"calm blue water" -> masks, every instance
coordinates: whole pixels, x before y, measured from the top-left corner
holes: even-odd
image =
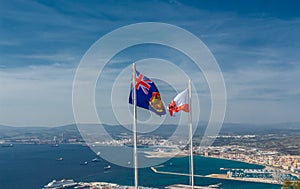
[[[60,145],[60,147],[52,147],[49,145],[25,145],[17,144],[12,148],[0,148],[0,189],[31,189],[40,188],[54,179],[59,180],[63,178],[72,178],[76,181],[103,181],[116,183],[126,185],[133,185],[133,170],[128,168],[119,167],[103,160],[99,162],[90,162],[95,157],[95,153],[88,148],[80,145]],[[232,161],[209,158],[195,157],[195,174],[201,174],[220,173],[219,167],[238,168],[261,168],[261,166]],[[158,174],[153,173],[149,168],[139,169],[139,181],[140,185],[157,187],[161,188],[175,183],[188,184],[188,177]],[[220,183],[221,181],[223,189],[280,189],[279,185],[262,184],[245,182],[233,181],[205,178],[195,178],[196,185],[206,185]],[[174,158],[164,164],[166,166],[158,170],[180,172],[184,173],[188,171],[188,158]],[[103,172],[103,166],[111,165],[112,169],[108,172]],[[89,161],[89,165],[79,165],[85,161]],[[60,157],[64,157],[64,161],[55,161]]]

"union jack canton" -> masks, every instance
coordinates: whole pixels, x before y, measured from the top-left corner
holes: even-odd
[[[160,116],[166,114],[166,111],[163,103],[161,99],[160,94],[156,86],[153,81],[142,74],[140,72],[136,71],[136,82],[135,86],[136,92],[137,102],[137,106],[142,108],[147,109],[155,113]],[[132,92],[132,82],[131,84],[131,88],[129,98],[129,103],[133,105]]]

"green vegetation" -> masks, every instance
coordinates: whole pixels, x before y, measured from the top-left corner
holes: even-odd
[[[299,176],[298,181],[292,182],[294,181],[286,180],[283,184],[282,189],[300,189],[300,178]]]

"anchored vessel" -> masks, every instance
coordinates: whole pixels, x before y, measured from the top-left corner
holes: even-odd
[[[71,179],[63,179],[59,181],[54,180],[49,183],[42,188],[45,189],[55,189],[53,188],[58,189],[72,187],[77,185],[79,184],[73,181],[75,180]]]
[[[111,166],[109,165],[105,167],[104,166],[104,171],[107,171],[111,169]]]

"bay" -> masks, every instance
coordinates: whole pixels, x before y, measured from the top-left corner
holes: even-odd
[[[77,181],[99,181],[110,182],[125,185],[133,185],[133,169],[117,166],[103,159],[98,162],[90,162],[97,155],[89,148],[81,145],[69,144],[64,144],[54,148],[50,145],[35,145],[16,144],[12,148],[0,148],[0,189],[39,189],[49,182],[55,179],[58,180],[65,178],[67,179],[71,178]],[[195,174],[201,174],[222,173],[219,168],[249,168],[253,169],[262,168],[262,166],[233,161],[195,156]],[[165,186],[173,184],[188,184],[190,178],[181,176],[158,174],[152,172],[150,168],[139,169],[139,181],[140,185],[162,188]],[[222,183],[222,188],[227,189],[280,189],[279,185],[257,183],[236,181],[207,178],[195,178],[195,184],[201,186],[213,184]],[[188,157],[180,157],[178,158],[173,158],[163,164],[165,166],[159,170],[184,173],[188,172]],[[110,171],[103,171],[103,167],[108,165],[112,166]],[[58,157],[63,157],[63,161],[57,161]],[[80,165],[87,160],[88,165]],[[120,153],[120,158],[123,156]]]

